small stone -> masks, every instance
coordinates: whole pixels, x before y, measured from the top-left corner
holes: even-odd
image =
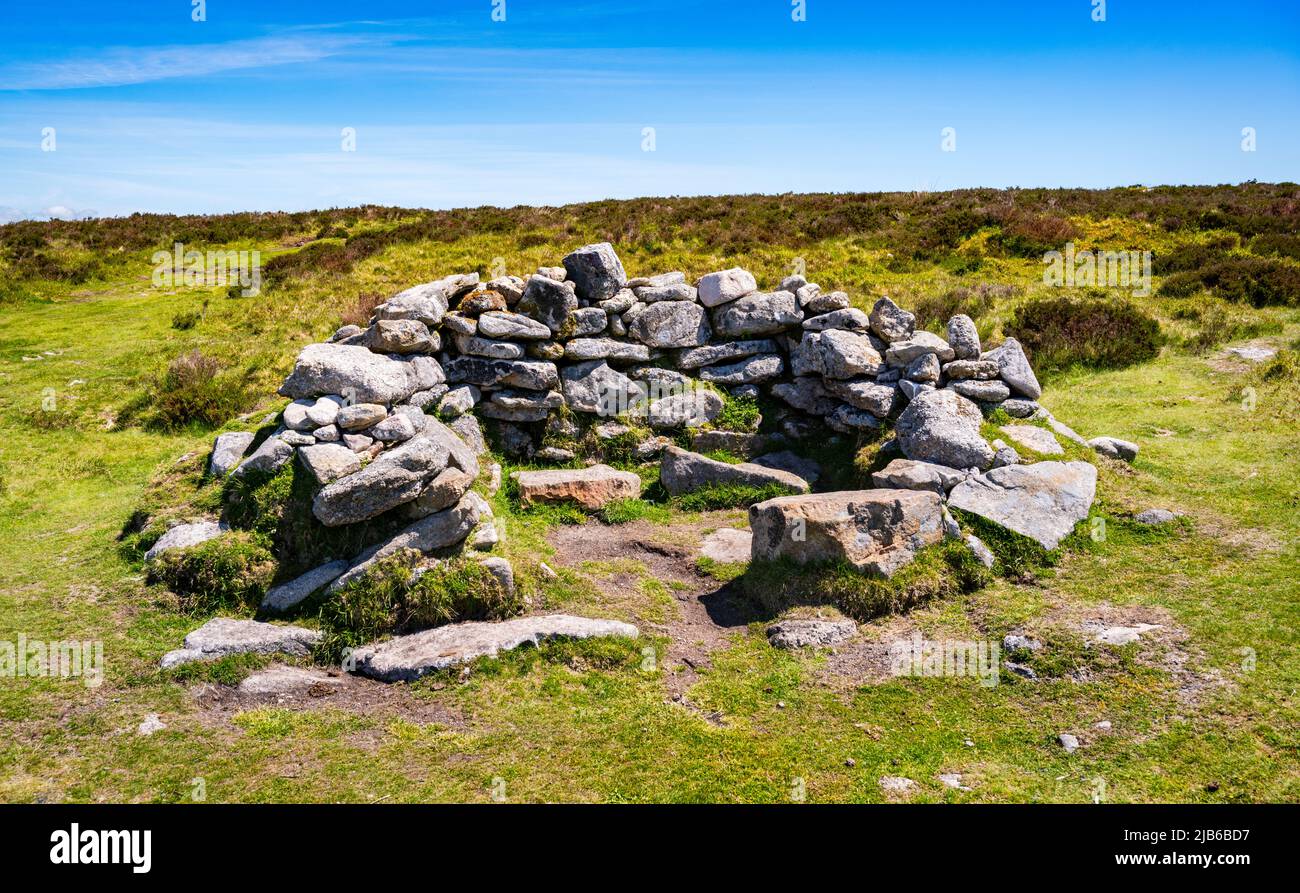
[[[737,300],[757,290],[756,280],[751,273],[738,267],[708,274],[700,278],[697,283],[699,301],[706,307],[714,307]]]
[[[1058,736],[1058,741],[1067,754],[1073,754],[1079,747],[1079,742],[1076,736],[1068,733],[1060,733]]]
[[[1138,523],[1146,525],[1158,525],[1171,523],[1181,516],[1176,513],[1165,509],[1153,508],[1142,511],[1133,518]]]
[[[1095,437],[1086,443],[1100,454],[1110,458],[1123,460],[1130,463],[1135,460],[1139,452],[1139,446],[1135,443],[1111,437]]]
[[[804,647],[831,647],[842,643],[853,637],[857,631],[857,625],[851,620],[835,621],[811,619],[788,619],[769,626],[766,632],[770,644],[778,649],[789,650]]]
[[[377,424],[387,418],[388,413],[386,407],[380,404],[360,403],[341,408],[337,414],[335,424],[343,431],[357,431],[365,429]]]
[[[165,730],[167,728],[156,713],[149,713],[137,728],[137,734],[143,736],[150,736],[159,731]]]

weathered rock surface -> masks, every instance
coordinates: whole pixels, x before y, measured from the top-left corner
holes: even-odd
[[[872,474],[873,485],[878,488],[895,489],[929,490],[944,495],[968,476],[968,472],[935,463],[905,459],[895,459],[884,468]]]
[[[216,436],[208,468],[208,476],[218,479],[223,478],[237,466],[253,442],[255,435],[250,432],[229,432]]]
[[[304,657],[312,646],[322,638],[319,632],[301,627],[280,625],[256,621],[225,618],[213,618],[186,636],[181,649],[169,652],[162,657],[161,666],[165,669],[200,660],[214,660],[231,654],[250,653],[268,654],[281,653]]]
[[[697,304],[680,301],[667,301],[648,305],[628,326],[629,335],[648,346],[655,348],[687,348],[707,344],[711,334],[708,316],[704,308]]]
[[[1140,447],[1135,443],[1112,437],[1102,436],[1087,441],[1087,445],[1091,447],[1098,453],[1107,457],[1131,462],[1137,457]]]
[[[759,487],[770,484],[780,485],[795,493],[806,493],[810,486],[804,479],[788,472],[751,463],[732,464],[715,460],[671,445],[664,450],[661,460],[661,482],[667,492],[674,496],[692,492],[703,487],[724,484]]]
[[[653,402],[648,408],[647,420],[651,427],[661,429],[701,426],[716,419],[724,407],[724,402],[720,396],[713,391],[702,388],[697,388],[687,393],[671,395]]]
[[[568,615],[556,614],[518,618],[497,622],[473,622],[453,624],[395,638],[354,652],[357,673],[387,682],[410,681],[429,673],[468,663],[482,657],[496,657],[499,653],[527,645],[538,646],[552,639],[606,637],[637,638],[637,627],[620,621],[587,619]]]
[[[548,340],[552,334],[549,327],[523,314],[503,311],[482,313],[477,320],[477,332],[484,337],[505,340],[532,341]]]
[[[740,339],[773,334],[799,324],[804,318],[796,297],[788,292],[778,291],[770,293],[757,292],[738,299],[713,311],[713,330],[722,338]]]
[[[606,465],[599,464],[581,469],[563,469],[515,472],[511,477],[516,481],[520,502],[525,505],[537,503],[573,502],[590,511],[595,511],[614,500],[640,497],[641,479],[635,473],[618,470]]]
[[[166,551],[174,549],[185,549],[216,538],[229,530],[222,522],[205,520],[196,522],[176,525],[165,532],[145,554],[144,559],[147,564]]]
[[[787,558],[801,564],[847,561],[867,573],[888,577],[913,560],[916,552],[945,538],[941,496],[929,491],[880,489],[780,497],[755,504],[748,510],[753,537],[752,560],[772,560]]]
[[[1046,455],[1062,455],[1064,450],[1053,434],[1046,429],[1031,425],[1006,425],[1001,428],[1002,433],[1021,446],[1038,453]]]
[[[1040,385],[1019,342],[1013,338],[1007,338],[1001,346],[984,354],[982,358],[998,362],[1000,378],[1015,392],[1031,400],[1037,400],[1042,392]]]
[[[978,406],[951,390],[937,390],[919,394],[910,402],[897,421],[896,432],[899,447],[907,458],[958,468],[989,468],[993,461],[995,453],[979,432],[983,417]]]
[[[571,315],[579,306],[577,296],[571,283],[562,282],[540,275],[535,275],[529,279],[518,306],[518,311],[546,325],[552,333],[558,334],[563,331]],[[479,326],[481,332],[483,327],[483,321],[480,316]]]
[[[313,512],[321,523],[331,527],[368,520],[417,497],[428,482],[446,467],[450,457],[447,447],[427,438],[421,437],[410,441],[400,447],[383,453],[362,470],[332,483],[320,491],[313,501]]]
[[[981,343],[977,328],[971,318],[963,314],[959,314],[949,320],[947,326],[947,338],[957,360],[979,360],[981,352]]]
[[[911,338],[915,329],[915,315],[904,310],[888,297],[883,297],[875,303],[869,317],[871,330],[884,341],[891,344]]]
[[[566,256],[562,261],[568,277],[573,283],[578,297],[590,302],[603,301],[615,295],[627,282],[626,273],[612,245],[606,241],[581,247]]]
[[[262,442],[234,471],[235,477],[244,477],[250,474],[273,474],[294,458],[295,447],[280,435],[273,435]]]
[[[1047,549],[1055,549],[1073,530],[1076,524],[1087,517],[1095,495],[1097,473],[1090,463],[1045,461],[1032,464],[1005,466],[970,478],[954,487],[949,496],[950,506],[978,515],[1034,540]]]
[[[767,627],[766,633],[770,644],[774,647],[785,650],[790,650],[806,647],[832,647],[842,643],[853,637],[857,631],[856,624],[852,620],[835,621],[812,619],[787,619]]]
[[[345,678],[322,670],[277,664],[249,675],[238,684],[237,689],[239,694],[248,697],[269,697],[298,695],[338,688],[347,683]]]
[[[752,274],[740,268],[732,268],[727,270],[711,273],[700,278],[697,284],[699,302],[707,307],[716,307],[739,299],[757,290],[757,283]]]
[[[342,394],[359,403],[377,403],[384,404],[402,401],[417,391],[432,387],[445,381],[443,370],[436,360],[427,356],[398,357],[374,353],[364,346],[322,343],[309,345],[300,352],[294,369],[281,386],[278,393],[295,399]]]
[[[330,585],[328,591],[335,592],[352,583],[365,577],[376,564],[392,556],[403,555],[418,557],[457,545],[464,541],[480,520],[480,501],[471,490],[454,506],[416,521],[385,541],[362,552],[347,570]]]
[[[288,582],[272,588],[266,593],[261,604],[262,611],[284,612],[298,605],[312,595],[328,586],[348,569],[350,562],[346,560],[336,560],[317,567]]]

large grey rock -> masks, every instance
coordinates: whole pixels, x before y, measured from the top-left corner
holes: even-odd
[[[354,652],[357,673],[387,682],[410,681],[429,673],[469,663],[481,657],[492,657],[525,645],[537,646],[555,639],[583,639],[595,637],[618,637],[635,639],[638,635],[637,627],[620,621],[591,619],[557,614],[517,618],[496,622],[471,622],[447,625],[392,639]]]
[[[614,369],[604,360],[594,360],[564,367],[561,374],[563,394],[569,407],[575,411],[593,413],[604,416],[616,416],[637,408],[643,400],[641,386],[634,382],[625,374]]]
[[[326,485],[361,470],[361,461],[357,454],[344,445],[336,443],[323,443],[299,448],[298,453],[298,460],[320,485]]]
[[[232,654],[252,653],[265,654],[281,653],[303,657],[322,637],[319,632],[296,626],[287,626],[248,620],[225,618],[213,618],[185,637],[182,649],[170,652],[163,656],[161,666],[165,669],[200,660],[213,660]]]
[[[802,327],[805,331],[825,331],[835,329],[863,332],[868,332],[870,327],[869,316],[862,310],[853,307],[842,310],[838,310],[808,318],[803,322]]]
[[[437,335],[431,332],[425,323],[417,319],[380,319],[369,329],[367,343],[371,350],[380,353],[411,354],[429,353],[438,348],[440,341]]]
[[[437,326],[447,311],[449,304],[448,284],[444,279],[436,282],[425,283],[406,289],[376,308],[376,314],[380,320],[408,319],[417,320],[429,327]]]
[[[549,339],[552,335],[551,329],[542,323],[520,313],[501,311],[490,311],[480,315],[477,322],[477,330],[480,335],[491,338],[506,340],[533,341]]]
[[[313,513],[322,524],[332,527],[364,521],[416,498],[428,482],[445,468],[450,457],[447,447],[421,436],[382,454],[362,470],[332,483],[321,490],[313,501]]]
[[[614,500],[640,497],[642,480],[635,473],[618,470],[606,465],[599,464],[580,469],[563,469],[515,472],[512,476],[517,486],[520,502],[525,505],[536,503],[572,502],[590,511],[595,511]]]
[[[699,346],[707,343],[711,334],[707,313],[701,305],[679,301],[667,301],[649,305],[627,326],[630,336],[646,345],[656,348],[678,348]]]
[[[1138,444],[1112,437],[1102,436],[1087,441],[1087,445],[1091,447],[1097,452],[1110,458],[1121,459],[1131,463],[1137,456],[1139,452]]]
[[[766,633],[770,644],[774,647],[785,650],[789,650],[806,647],[832,647],[842,643],[853,637],[857,631],[856,624],[852,620],[835,621],[812,619],[787,619],[767,627]]]
[[[908,339],[913,335],[915,328],[915,316],[911,312],[904,310],[888,297],[883,297],[875,303],[869,317],[871,330],[883,340],[890,344]]]
[[[423,420],[423,415],[416,417],[406,414],[401,414],[394,412],[381,422],[368,429],[365,433],[374,439],[389,444],[410,440],[418,431]]]
[[[625,362],[644,362],[651,358],[651,349],[645,344],[631,343],[610,338],[593,338],[579,337],[567,342],[564,347],[564,354],[567,359],[575,361],[586,361],[600,359],[608,359]]]
[[[404,510],[407,517],[417,520],[453,506],[469,491],[474,482],[474,477],[456,466],[450,466],[439,473]]]
[[[489,453],[489,449],[478,421],[471,415],[465,415],[443,426],[427,425],[423,435],[436,439],[446,435],[445,445],[450,449],[452,463],[476,477],[478,473],[477,458]],[[440,431],[434,432],[434,427]]]
[[[568,278],[573,282],[577,295],[584,300],[591,302],[602,301],[613,297],[627,282],[626,273],[613,247],[607,241],[580,247],[563,258],[563,262]]]
[[[662,453],[660,480],[666,492],[673,496],[689,493],[701,488],[721,484],[759,487],[776,483],[794,493],[806,493],[810,487],[807,481],[792,473],[751,463],[729,464],[670,445]]]
[[[350,397],[353,402],[386,404],[402,401],[417,391],[430,388],[445,381],[443,370],[436,360],[428,356],[399,357],[374,353],[365,347],[354,345],[322,343],[309,345],[300,352],[293,371],[280,387],[279,394],[296,399],[341,394]]]
[[[1017,393],[1032,400],[1037,400],[1041,395],[1042,389],[1019,342],[1013,338],[1007,338],[1001,346],[984,354],[982,358],[992,360],[998,363],[1001,379]]]
[[[483,398],[480,389],[471,384],[465,384],[449,388],[448,392],[442,397],[438,405],[438,414],[444,419],[454,419],[471,410]]]
[[[288,582],[270,589],[263,598],[261,609],[265,611],[284,612],[298,605],[312,595],[329,585],[348,569],[350,563],[345,560],[336,560],[317,567]]]
[[[525,355],[525,350],[523,346],[514,342],[457,334],[454,339],[456,349],[460,354],[498,359],[511,360],[522,359]]]
[[[916,395],[899,417],[896,426],[898,446],[907,458],[963,469],[973,467],[983,469],[990,467],[995,453],[979,432],[983,417],[978,407],[965,398],[950,390],[935,390]]]
[[[714,307],[734,301],[756,291],[757,283],[752,274],[740,268],[730,269],[707,274],[699,279],[697,284],[699,301],[706,307]]]
[[[695,302],[698,297],[698,292],[694,286],[682,282],[656,286],[645,286],[636,288],[634,292],[636,299],[649,304],[667,300]]]
[[[989,360],[971,359],[958,359],[943,365],[942,372],[952,381],[966,380],[970,379],[979,380],[991,380],[998,377],[999,370],[997,363]]]
[[[1011,390],[1002,380],[984,380],[969,379],[950,382],[947,388],[968,399],[984,403],[999,403],[1006,400],[1010,396]]]
[[[608,325],[608,316],[605,310],[598,307],[589,306],[580,308],[572,315],[574,327],[570,337],[588,337],[600,334],[605,331]]]
[[[949,495],[949,505],[978,515],[1034,540],[1047,549],[1055,549],[1073,530],[1076,524],[1087,517],[1095,495],[1097,471],[1090,463],[1045,461],[1027,465],[1013,465],[994,469],[958,484]]]
[[[229,432],[221,434],[216,437],[208,467],[208,476],[218,479],[223,478],[238,465],[256,436],[250,432]]]
[[[766,382],[782,375],[785,369],[784,359],[777,354],[750,357],[731,364],[708,366],[701,369],[700,376],[702,380],[725,386]]]
[[[480,521],[480,499],[471,490],[454,506],[416,521],[400,531],[389,539],[362,552],[347,570],[329,586],[328,592],[333,593],[363,578],[380,563],[393,556],[410,556],[414,559],[462,543]]]
[[[234,476],[241,478],[251,474],[272,475],[294,458],[295,447],[279,434],[274,434],[262,442],[234,471]]]
[[[189,548],[215,538],[226,532],[229,528],[221,522],[205,520],[196,522],[181,524],[172,527],[164,533],[146,553],[144,559],[147,564],[168,550]]]
[[[940,380],[941,372],[941,367],[936,355],[932,353],[927,353],[918,357],[909,364],[905,371],[906,378],[917,383],[924,383],[935,384]]]
[[[881,370],[882,360],[880,354],[876,351],[867,335],[839,329],[830,329],[823,332],[805,332],[797,349],[792,352],[791,361],[794,375],[819,375],[835,379],[846,379],[866,375],[874,375]]]
[[[981,352],[981,343],[977,328],[970,316],[959,314],[952,317],[947,324],[947,338],[957,360],[979,360]]]
[[[824,383],[825,390],[831,395],[854,407],[868,412],[879,418],[886,418],[894,407],[897,391],[894,386],[877,384],[874,380],[867,378],[856,379],[844,381],[827,378]]]
[[[786,558],[801,564],[816,564],[843,560],[870,574],[888,577],[913,560],[918,550],[941,541],[945,535],[941,496],[930,491],[877,489],[779,497],[750,506],[749,515],[753,536],[752,559],[769,561]]]
[[[345,678],[322,670],[282,665],[273,665],[244,678],[237,687],[237,691],[241,696],[261,698],[315,694],[337,688],[347,683]]]
[[[885,362],[892,367],[906,368],[919,357],[927,353],[935,354],[941,364],[954,360],[954,352],[945,340],[927,331],[914,332],[908,339],[892,342],[885,353]]]
[[[552,333],[558,334],[564,330],[572,314],[579,306],[577,296],[571,284],[557,281],[541,275],[534,275],[529,280],[517,308],[521,312],[546,325]],[[483,322],[480,316],[479,327],[482,332]]]
[[[384,405],[375,403],[358,403],[342,407],[337,415],[335,424],[343,431],[356,431],[363,430],[381,422],[387,418],[388,412]]]
[[[684,393],[673,394],[650,403],[647,414],[647,421],[651,427],[659,429],[697,427],[712,421],[720,415],[724,407],[724,402],[720,395],[706,388],[696,388]]]
[[[803,376],[794,378],[791,382],[778,383],[770,387],[771,394],[793,407],[811,415],[824,416],[832,412],[840,405],[839,401],[829,396],[822,379],[818,376]]]
[[[1006,425],[1001,428],[1002,433],[1017,444],[1035,452],[1045,455],[1062,455],[1064,451],[1060,444],[1052,433],[1046,429],[1031,425]]]
[[[968,476],[968,472],[933,463],[906,459],[895,459],[884,468],[871,474],[874,487],[892,489],[929,490],[944,495]]]
[[[685,349],[676,354],[676,365],[683,369],[693,369],[705,366],[732,361],[759,354],[770,354],[779,352],[778,344],[772,339],[755,339],[757,340],[731,341]]]
[[[801,323],[804,318],[796,297],[789,292],[779,291],[770,293],[757,292],[728,303],[713,311],[713,328],[720,337],[733,339],[774,334]]]
[[[450,360],[447,366],[447,380],[453,384],[466,383],[481,387],[503,386],[526,388],[537,390],[550,390],[558,384],[559,374],[555,363],[542,360],[499,360],[477,357],[458,356]]]

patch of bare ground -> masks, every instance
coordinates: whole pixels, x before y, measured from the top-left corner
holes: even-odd
[[[392,685],[337,671],[329,671],[329,683],[322,682],[294,690],[263,694],[244,693],[234,686],[206,683],[193,686],[188,691],[189,698],[207,724],[221,726],[233,726],[232,719],[239,712],[263,706],[272,706],[301,711],[331,709],[375,719],[402,719],[422,725],[434,724],[453,730],[464,730],[469,723],[463,714],[423,694],[417,694],[409,685]]]
[[[647,632],[669,639],[662,658],[671,701],[695,710],[686,697],[687,690],[699,679],[699,671],[712,667],[710,653],[728,646],[735,635],[747,633],[748,624],[764,618],[733,584],[724,584],[697,569],[699,545],[706,534],[734,520],[734,512],[702,513],[697,519],[667,526],[641,521],[611,526],[596,521],[555,527],[549,536],[556,564],[578,570],[588,562],[640,562],[648,575],[667,586],[677,609],[661,620],[637,612],[636,601],[628,602],[628,588],[636,583],[629,574],[591,575],[592,582],[612,600],[629,605],[634,621]],[[706,715],[711,722],[721,722],[720,716]]]

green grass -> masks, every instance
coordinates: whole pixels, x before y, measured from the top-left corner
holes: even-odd
[[[557,568],[556,579],[537,577],[533,607],[638,621],[643,635],[636,643],[564,643],[530,649],[410,687],[428,711],[393,703],[359,709],[320,703],[247,709],[231,717],[195,702],[187,686],[235,683],[262,662],[230,660],[162,674],[156,661],[198,623],[166,588],[146,582],[138,556],[167,523],[219,509],[222,487],[202,481],[213,429],[200,424],[148,430],[122,414],[157,384],[174,358],[198,349],[247,386],[227,429],[253,430],[284,401],[272,396],[300,346],[328,335],[362,295],[385,295],[445,272],[479,269],[499,255],[515,273],[554,263],[575,244],[612,237],[631,276],[679,268],[690,276],[738,264],[773,284],[799,255],[825,289],[844,288],[860,308],[886,292],[908,309],[958,302],[993,342],[1023,303],[1049,295],[1037,259],[1008,256],[991,237],[999,221],[952,216],[954,206],[995,206],[1002,193],[892,197],[689,199],[562,209],[448,213],[423,234],[422,214],[381,210],[335,212],[355,251],[344,269],[303,267],[254,299],[231,299],[215,288],[151,289],[146,254],[181,226],[292,259],[289,243],[316,235],[324,220],[285,214],[282,230],[250,233],[226,218],[45,223],[71,241],[101,225],[114,260],[77,247],[50,256],[81,282],[10,275],[28,267],[0,260],[0,639],[102,639],[106,679],[97,690],[70,680],[19,678],[0,687],[0,717],[9,733],[0,762],[0,800],[190,802],[199,777],[210,801],[490,801],[497,790],[512,802],[788,802],[799,783],[810,801],[880,802],[880,775],[916,778],[919,801],[1088,802],[1100,777],[1112,802],[1299,801],[1300,604],[1296,597],[1300,509],[1295,353],[1245,372],[1214,360],[1221,339],[1262,337],[1282,348],[1300,339],[1300,311],[1204,296],[1131,298],[1169,337],[1158,358],[1109,372],[1070,368],[1045,377],[1044,405],[1085,436],[1114,435],[1142,444],[1135,464],[1098,463],[1104,538],[1061,553],[1053,565],[923,601],[902,620],[933,638],[997,640],[1010,631],[1030,632],[1049,647],[1026,658],[1039,680],[1004,675],[992,689],[964,679],[827,680],[832,658],[772,650],[758,629],[734,631],[685,693],[690,709],[668,698],[664,680],[675,672],[664,631],[680,615],[677,594],[639,563],[559,567],[548,537],[559,524],[605,524],[566,507],[517,508],[505,487],[491,502],[507,536],[502,548],[523,577],[541,561]],[[1268,218],[1286,187],[1052,193],[1082,247],[1171,249]],[[798,444],[794,450],[823,464],[823,489],[854,486],[889,457],[875,440]],[[1125,650],[1090,647],[1076,622],[1118,611],[1154,620],[1171,636]],[[608,509],[614,519],[649,520],[666,534],[699,518],[653,498]],[[1155,531],[1127,519],[1153,505],[1185,512],[1186,521]],[[146,713],[160,713],[168,729],[146,738],[132,733]],[[1067,757],[1054,741],[1061,730],[1081,734],[1086,746]],[[1042,210],[1049,194],[1025,189],[1012,202]],[[960,771],[972,791],[946,789],[934,775]],[[207,312],[189,329],[171,323],[207,300]],[[863,625],[867,639],[888,636],[890,616]],[[1231,311],[1223,320],[1187,311],[1194,304]],[[699,566],[718,583],[738,569]]]

